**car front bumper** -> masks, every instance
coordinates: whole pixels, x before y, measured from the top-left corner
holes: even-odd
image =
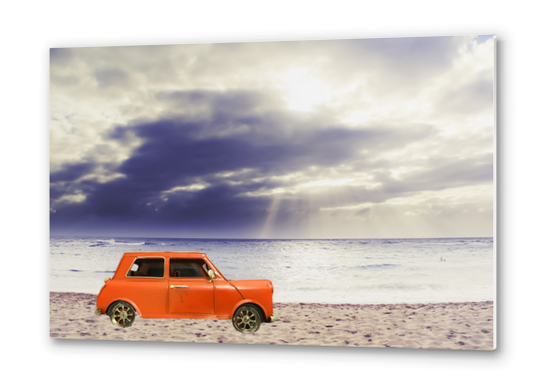
[[[273,314],[273,316],[272,314],[269,318],[269,322],[271,323],[276,321],[277,320],[277,316]]]
[[[98,316],[102,315],[101,314],[100,308],[99,310],[98,307],[95,311],[95,315]]]

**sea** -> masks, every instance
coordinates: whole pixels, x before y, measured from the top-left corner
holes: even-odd
[[[493,238],[367,239],[327,239],[285,240],[222,239],[131,238],[123,237],[73,237],[53,236],[50,240],[50,291],[65,292],[80,292],[97,294],[104,283],[104,279],[113,275],[122,255],[126,252],[151,251],[190,251],[206,253],[228,280],[256,279],[269,279],[274,284],[274,302],[337,303],[368,304],[375,303],[422,303],[478,301],[494,300],[494,279],[495,263]]]

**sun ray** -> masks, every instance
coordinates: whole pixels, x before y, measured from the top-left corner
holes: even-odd
[[[271,238],[273,231],[275,222],[282,198],[282,192],[274,194],[269,207],[267,210],[268,214],[261,232],[259,238]]]

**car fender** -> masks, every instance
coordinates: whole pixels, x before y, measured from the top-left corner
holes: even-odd
[[[253,300],[246,299],[240,301],[235,305],[233,309],[229,315],[229,318],[233,318],[235,312],[238,308],[244,304],[253,304],[259,307],[263,313],[264,315],[264,319],[263,317],[262,322],[265,322],[266,319],[269,318],[270,314],[266,313],[265,308],[262,304],[257,301]]]
[[[141,311],[140,310],[138,306],[131,300],[127,298],[124,298],[120,297],[122,298],[117,298],[109,303],[106,308],[106,310],[105,314],[107,314],[107,311],[112,304],[116,302],[123,301],[128,303],[131,304],[136,311],[139,316],[142,317]]]

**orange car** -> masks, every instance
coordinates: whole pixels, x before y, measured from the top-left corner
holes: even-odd
[[[262,322],[272,322],[276,320],[273,310],[273,286],[270,280],[246,280],[228,281],[204,253],[182,252],[141,252],[124,254],[112,279],[107,278],[98,296],[96,303],[96,315],[107,314],[114,325],[122,327],[132,326],[136,313],[143,318],[198,318],[231,319],[236,330],[245,333],[257,332]]]

